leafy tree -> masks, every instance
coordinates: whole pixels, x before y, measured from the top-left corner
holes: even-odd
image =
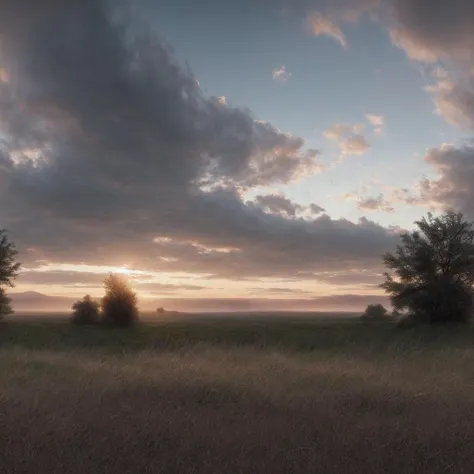
[[[5,315],[12,313],[13,311],[11,307],[11,300],[6,295],[5,286],[14,287],[13,281],[17,277],[20,266],[20,263],[16,262],[16,257],[18,253],[14,244],[7,238],[6,230],[2,229],[0,232],[0,319]]]
[[[111,274],[104,280],[105,295],[102,300],[102,315],[104,323],[120,326],[129,326],[138,320],[137,296],[131,289],[127,281],[123,278],[115,274]]]
[[[86,295],[80,300],[74,303],[72,307],[73,312],[71,320],[73,324],[82,325],[89,325],[98,323],[100,314],[99,309],[100,306],[98,302],[93,300],[90,295]]]
[[[431,323],[452,322],[467,322],[471,315],[473,303],[474,263],[474,231],[471,222],[466,221],[461,213],[449,212],[439,217],[435,217],[431,214],[415,222],[419,230],[401,235],[402,243],[397,246],[395,253],[387,253],[384,257],[384,263],[395,275],[385,274],[386,280],[381,286],[390,296],[395,310],[408,310],[414,320]]]
[[[375,320],[379,320],[383,319],[387,317],[387,311],[382,304],[369,304],[366,309],[364,313],[361,317],[361,319],[369,321]]]
[[[4,288],[0,288],[0,320],[5,316],[10,314],[14,312],[11,306],[11,299],[7,296]]]

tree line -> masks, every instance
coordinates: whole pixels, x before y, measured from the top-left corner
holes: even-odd
[[[387,270],[384,274],[385,280],[380,286],[389,295],[393,309],[392,317],[403,315],[404,320],[413,324],[466,323],[471,319],[474,307],[474,223],[465,219],[462,213],[448,212],[435,218],[431,213],[415,222],[416,230],[401,234],[399,243],[394,252],[388,252],[382,257]],[[88,295],[73,305],[72,322],[76,324],[94,324],[100,322],[113,325],[128,326],[138,320],[137,296],[131,289],[126,280],[117,275],[111,274],[104,280],[105,294],[100,303],[95,301]],[[12,287],[21,265],[16,260],[18,252],[13,242],[9,240],[5,230],[0,230],[0,318],[12,312],[11,302],[6,293],[6,287]],[[368,320],[385,318],[388,313],[382,305],[369,305],[363,317]]]

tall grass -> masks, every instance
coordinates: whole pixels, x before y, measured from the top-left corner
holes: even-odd
[[[140,326],[130,331],[72,328],[64,324],[12,324],[0,333],[0,472],[11,473],[217,473],[471,473],[474,465],[474,351],[471,346],[472,332],[398,331],[388,325],[366,326],[349,322],[334,323],[282,322],[271,325],[224,321]]]

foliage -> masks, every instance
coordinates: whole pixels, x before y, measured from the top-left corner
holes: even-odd
[[[18,253],[14,244],[9,241],[5,230],[3,228],[0,232],[0,286],[8,286],[13,287],[13,280],[17,277],[20,266],[20,263],[16,262],[16,257]]]
[[[2,288],[0,288],[0,320],[5,316],[10,314],[14,312],[11,306],[11,300],[6,294],[5,290]]]
[[[436,218],[431,214],[415,222],[419,230],[401,235],[402,244],[397,246],[395,253],[387,253],[384,257],[384,263],[395,275],[385,274],[386,280],[381,286],[391,297],[392,304],[396,310],[407,310],[414,320],[431,323],[446,322],[467,322],[471,315],[473,300],[474,268],[474,251],[472,223],[466,221],[461,213],[448,212],[444,215]]]
[[[105,323],[118,326],[131,326],[138,318],[137,296],[132,290],[125,279],[115,274],[110,274],[104,281],[105,295],[102,300],[102,316]]]
[[[100,304],[93,300],[90,295],[86,295],[80,300],[74,303],[72,307],[73,312],[71,320],[73,324],[82,325],[89,325],[98,323],[100,315],[99,310]]]
[[[13,312],[10,304],[11,300],[6,295],[5,289],[3,287],[7,286],[14,287],[13,280],[17,277],[20,266],[20,263],[16,262],[16,257],[18,253],[14,244],[10,241],[9,241],[5,230],[3,228],[0,232],[0,318]]]
[[[369,304],[361,317],[362,320],[372,321],[375,320],[379,320],[387,318],[387,311],[382,304]]]

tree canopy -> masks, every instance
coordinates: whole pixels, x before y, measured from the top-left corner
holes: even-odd
[[[138,318],[137,296],[130,287],[126,279],[114,274],[110,274],[104,281],[105,295],[102,300],[102,316],[105,323],[121,326],[129,326],[135,322]]]
[[[388,313],[386,309],[382,304],[369,304],[364,312],[361,317],[362,320],[372,321],[377,320],[382,320],[386,318]]]
[[[471,315],[473,300],[474,268],[474,236],[473,223],[466,220],[461,213],[449,212],[436,218],[430,213],[415,223],[419,230],[401,235],[402,241],[394,253],[387,253],[384,257],[384,263],[394,274],[385,273],[386,281],[381,285],[390,296],[395,310],[408,310],[415,319],[432,323],[441,322],[467,322]]]
[[[99,302],[93,300],[90,295],[85,295],[82,299],[74,303],[72,307],[73,312],[72,317],[72,323],[78,325],[88,325],[95,324],[99,322],[100,314],[99,310],[100,306]]]

